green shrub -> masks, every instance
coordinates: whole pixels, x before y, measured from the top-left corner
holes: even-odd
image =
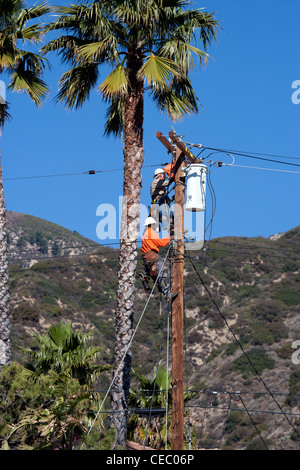
[[[15,323],[16,322],[20,322],[18,323],[25,321],[38,322],[39,320],[39,315],[40,313],[36,306],[31,304],[31,303],[23,301],[18,306],[13,309],[12,310],[12,317]]]
[[[299,274],[294,276],[290,276],[288,280],[283,281],[279,287],[276,290],[274,294],[275,299],[279,300],[289,307],[290,306],[294,306],[300,304],[300,290],[299,286],[300,282],[300,278]]]
[[[237,288],[237,296],[238,300],[241,300],[247,298],[256,298],[260,296],[261,291],[259,287],[255,285],[243,285]]]
[[[261,374],[264,369],[274,369],[275,361],[269,356],[267,354],[263,348],[254,348],[247,352],[247,358],[244,354],[240,356],[233,361],[233,366],[236,372],[242,374],[243,378],[247,378],[251,375],[255,375],[256,373]]]
[[[277,352],[278,357],[279,357],[282,359],[291,359],[291,357],[293,353],[294,350],[292,349],[291,344],[287,344],[278,349]]]
[[[274,343],[279,342],[283,339],[287,337],[288,333],[288,329],[287,328],[282,321],[276,321],[278,322],[271,323],[267,325],[261,324],[255,324],[253,327],[254,336],[251,342],[254,345],[271,345]]]
[[[271,300],[261,300],[250,308],[250,315],[259,321],[270,323],[279,320],[282,315],[282,309],[280,305],[276,301],[269,299]]]
[[[285,403],[289,406],[293,406],[300,401],[298,397],[298,400],[295,396],[300,394],[300,369],[293,371],[291,375],[290,374],[289,387],[289,394],[287,398]]]

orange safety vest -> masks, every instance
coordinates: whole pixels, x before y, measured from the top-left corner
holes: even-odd
[[[150,227],[148,227],[145,232],[142,238],[142,254],[144,254],[149,251],[154,251],[158,253],[160,247],[164,247],[168,245],[170,241],[170,237],[168,236],[167,236],[162,239],[160,239],[158,234]]]

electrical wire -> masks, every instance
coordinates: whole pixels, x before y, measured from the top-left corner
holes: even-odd
[[[212,205],[212,212],[210,220],[208,224],[205,228],[204,233],[204,237],[210,225],[211,228],[210,231],[209,239],[210,241],[212,234],[212,225],[216,210],[216,196],[211,180],[210,172],[208,172],[207,182],[211,197]]]
[[[230,153],[238,155],[247,156],[251,155],[258,156],[258,155],[262,156],[278,158],[284,159],[299,160],[300,160],[300,157],[288,156],[279,155],[271,154],[267,154],[258,152],[254,152],[237,150],[223,149],[219,149],[205,146],[202,148],[206,149],[213,150],[221,152]]]
[[[300,174],[300,172],[298,171],[294,171],[278,169],[269,168],[257,167],[248,166],[232,164],[228,164],[222,163],[222,166],[224,166],[236,168],[242,168],[260,170],[271,171],[276,172],[287,173],[296,174]]]
[[[253,409],[249,409],[245,410],[244,408],[235,407],[231,407],[229,411],[237,411],[241,412],[248,411],[254,413],[270,414],[279,415],[298,417],[300,416],[300,413],[291,412],[277,411],[269,410]],[[200,408],[210,410],[219,410],[223,411],[228,409],[228,407],[223,407],[219,405],[218,406],[204,405],[199,405],[185,404],[185,408]],[[299,434],[296,429],[297,436],[298,435],[299,437]]]
[[[245,152],[245,153],[227,149],[223,149],[205,146],[203,146],[204,149],[222,153],[231,154],[248,158],[276,163],[293,166],[300,167],[300,164],[285,162],[278,160],[267,158],[256,156],[259,155],[264,155],[259,153],[253,154],[250,153],[252,152]],[[298,157],[277,156],[279,157],[277,158],[290,159],[298,159]],[[192,146],[196,144],[190,144],[186,143],[186,145],[190,145]]]
[[[278,248],[269,246],[265,246],[253,243],[239,243],[227,241],[219,238],[216,241],[217,244],[231,245],[237,247],[250,248],[251,250],[255,249],[270,250],[280,250],[280,252],[289,253],[293,253],[296,251],[286,249],[279,246]],[[116,245],[120,245],[121,241],[117,242],[102,244],[95,242],[88,243],[81,245],[69,245],[59,246],[59,249],[64,250],[83,248],[90,247],[94,248],[95,252],[100,249],[107,249],[107,247]],[[36,247],[33,247],[27,250],[18,250],[13,252],[10,248],[10,245],[8,245],[8,254],[19,255],[25,252],[25,254],[35,252],[41,253],[40,249]],[[300,247],[300,243],[295,243],[288,240],[284,242],[289,246],[294,247]],[[61,240],[54,240],[52,244],[57,243]],[[116,254],[118,251],[118,247],[114,251]],[[54,258],[60,255],[53,255]],[[142,241],[138,240],[138,245]],[[265,240],[268,242],[271,240],[267,239]],[[249,238],[248,241],[252,241]],[[223,238],[228,238],[227,236]],[[49,248],[52,249],[52,247]]]
[[[25,176],[17,177],[3,178],[3,181],[24,180],[31,179],[49,178],[56,177],[70,176],[87,175],[92,175],[102,173],[113,172],[118,171],[122,171],[124,170],[123,166],[122,168],[109,169],[101,170],[87,170],[80,172],[67,173],[55,174],[41,175]],[[162,166],[168,164],[166,163],[160,163],[156,164],[148,165],[143,165],[143,168],[150,168],[155,167],[160,165]]]

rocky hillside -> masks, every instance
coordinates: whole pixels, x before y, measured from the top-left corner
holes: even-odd
[[[19,265],[22,261],[22,266],[27,267],[31,266],[38,260],[55,256],[66,256],[76,255],[92,251],[99,245],[93,241],[80,236],[76,231],[72,232],[58,225],[30,215],[7,211],[6,215],[7,223],[7,231],[8,255],[10,263],[17,262]]]
[[[185,386],[197,388],[199,395],[188,403],[186,407],[187,441],[190,428],[193,445],[203,448],[242,449],[300,449],[298,437],[300,430],[299,408],[300,400],[300,356],[292,343],[300,339],[299,315],[300,311],[299,267],[300,253],[300,226],[288,232],[269,239],[232,237],[220,238],[205,244],[204,251],[186,253],[185,268],[185,310],[184,347]],[[32,333],[42,331],[57,320],[71,320],[73,325],[85,329],[95,329],[95,341],[103,346],[103,362],[111,363],[114,339],[114,312],[116,301],[118,250],[102,246],[75,233],[35,217],[8,212],[7,226],[10,255],[10,271],[14,358],[22,361],[18,346],[33,345]],[[159,293],[154,293],[135,336],[132,349],[134,368],[151,377],[160,357],[160,364],[166,366],[167,349],[166,330],[161,343],[162,328],[166,323]],[[138,280],[135,303],[135,322],[136,324],[148,299]],[[142,271],[142,262],[139,254],[138,271]]]

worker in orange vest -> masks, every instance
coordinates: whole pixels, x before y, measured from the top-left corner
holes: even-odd
[[[145,290],[150,291],[151,290],[148,282],[151,277],[153,281],[157,280],[158,289],[165,297],[169,301],[173,301],[178,294],[176,291],[170,295],[168,282],[163,267],[163,262],[159,255],[159,249],[168,245],[173,237],[172,231],[171,234],[161,239],[154,229],[150,226],[155,226],[156,222],[152,217],[148,217],[145,221],[144,225],[146,228],[142,238],[142,253],[145,271],[145,275],[141,274],[141,276]]]

